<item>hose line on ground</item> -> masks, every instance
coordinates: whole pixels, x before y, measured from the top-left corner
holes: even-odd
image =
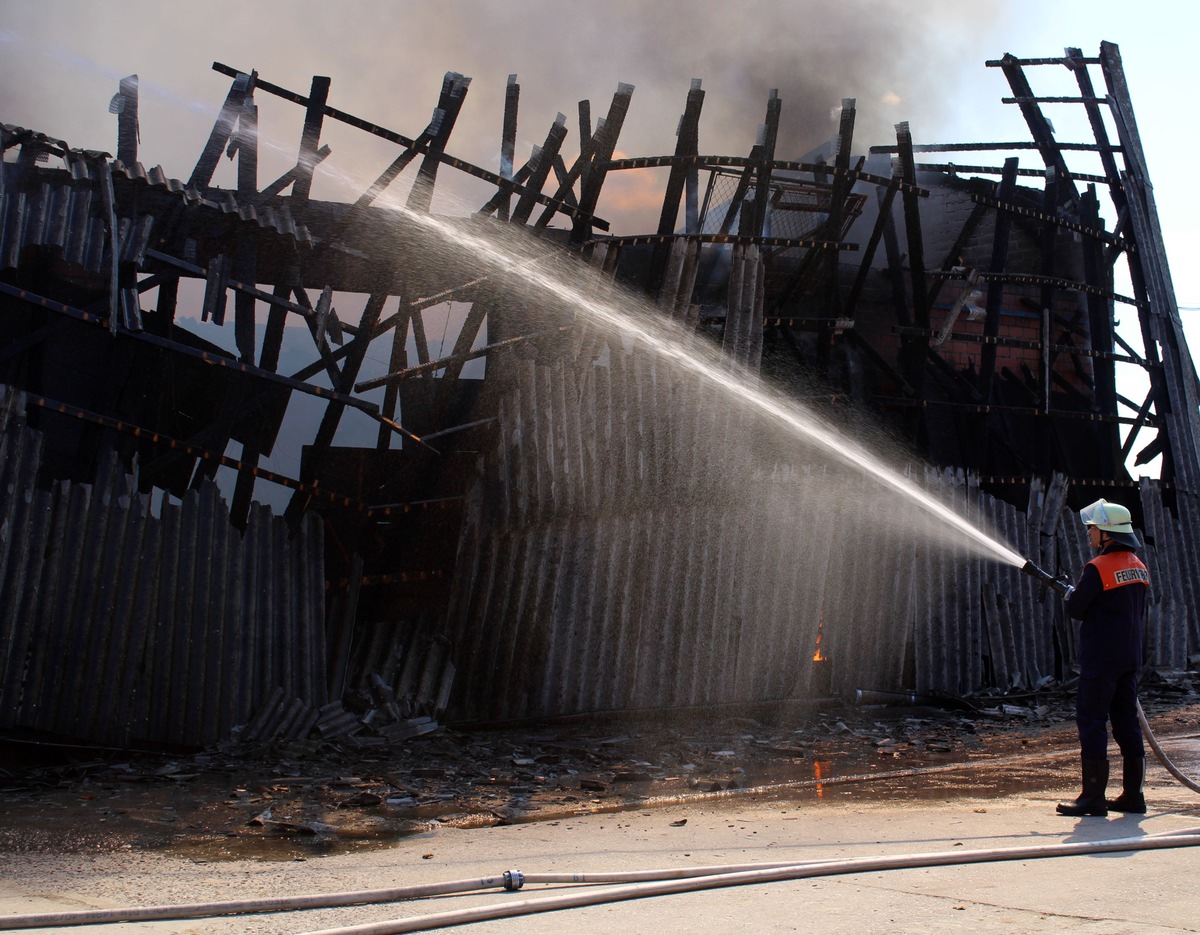
[[[1200,845],[1200,829],[1144,837],[963,852],[950,852],[796,862],[719,865],[622,872],[524,874],[514,869],[495,876],[380,890],[154,907],[132,907],[0,917],[0,930],[9,930],[148,921],[355,906],[432,896],[448,895],[501,887],[514,892],[526,884],[625,884],[617,888],[584,891],[329,930],[311,935],[370,935],[427,930],[433,928],[639,898],[731,886],[892,869],[913,868]]]
[[[491,876],[436,883],[377,889],[304,895],[152,906],[136,906],[0,916],[0,931],[26,929],[203,918],[379,904],[431,897],[454,895],[493,889],[518,890],[528,884],[578,884],[631,883],[711,875],[726,872],[795,867],[797,861],[671,868],[667,869],[592,873],[524,873],[514,869]]]
[[[1138,719],[1147,742],[1164,768],[1176,779],[1187,788],[1200,794],[1200,785],[1189,778],[1171,762],[1153,734],[1139,700],[1137,704]]]
[[[394,935],[564,909],[577,908],[627,900],[734,886],[895,869],[921,868],[1001,861],[1086,855],[1091,854],[1196,846],[1200,845],[1200,832],[1188,832],[1093,842],[1079,842],[962,852],[943,852],[885,857],[855,858],[777,868],[717,874],[689,879],[645,883],[495,904],[407,918],[309,932],[304,935]]]

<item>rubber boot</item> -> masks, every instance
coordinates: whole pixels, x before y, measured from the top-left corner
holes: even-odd
[[[1123,768],[1122,772],[1123,786],[1121,794],[1116,798],[1106,803],[1110,809],[1127,813],[1144,814],[1147,810],[1143,791],[1143,785],[1145,773],[1145,757],[1125,757],[1123,761]]]
[[[1070,816],[1106,816],[1108,811],[1105,794],[1109,773],[1109,765],[1107,760],[1093,760],[1085,759],[1081,761],[1082,783],[1082,794],[1072,803],[1059,803],[1056,810],[1060,814]]]

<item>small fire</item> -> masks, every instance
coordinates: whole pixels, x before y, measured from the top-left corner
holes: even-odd
[[[823,798],[825,790],[823,780],[826,778],[828,763],[817,760],[813,760],[813,776],[815,783],[815,791],[817,798]]]
[[[824,661],[828,658],[822,654],[821,649],[822,633],[823,621],[818,626],[818,631],[816,639],[815,651],[812,658],[814,662],[820,662]]]

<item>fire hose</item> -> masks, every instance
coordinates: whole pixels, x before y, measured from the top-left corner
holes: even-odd
[[[523,874],[512,870],[490,877],[388,889],[223,902],[73,911],[0,917],[0,930],[10,930],[178,919],[353,906],[475,891],[502,886],[513,892],[528,883],[624,883],[614,888],[593,888],[556,896],[533,898],[311,932],[306,935],[391,935],[635,899],[736,886],[899,869],[911,869],[1200,846],[1200,828],[1183,831],[1129,838],[961,851],[950,851],[770,864],[742,864],[624,872]]]

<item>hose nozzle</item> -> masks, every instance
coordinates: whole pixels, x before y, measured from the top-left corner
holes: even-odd
[[[1053,590],[1065,598],[1069,596],[1074,589],[1070,584],[1065,575],[1061,574],[1056,576],[1040,568],[1030,561],[1026,561],[1020,570],[1025,574],[1041,582],[1043,595],[1047,589]]]

